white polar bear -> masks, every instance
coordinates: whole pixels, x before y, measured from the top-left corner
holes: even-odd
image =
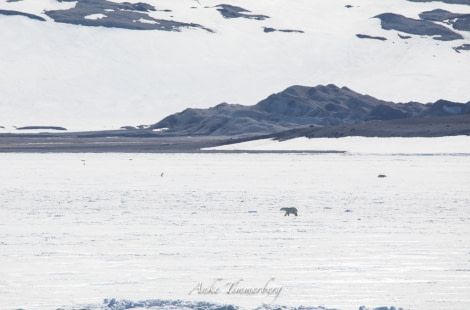
[[[292,207],[288,207],[290,208],[282,208],[279,210],[284,211],[285,211],[285,215],[283,216],[289,216],[291,213],[295,215],[295,216],[299,215],[296,213],[298,212],[296,208]]]

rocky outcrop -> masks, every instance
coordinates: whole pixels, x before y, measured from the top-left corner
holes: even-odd
[[[249,14],[252,12],[248,10],[240,7],[227,4],[221,4],[217,6],[217,10],[219,11],[224,18],[243,18],[259,20],[264,20],[268,18],[269,18],[269,16],[256,14]]]
[[[303,33],[305,32],[301,30],[285,29],[277,29],[270,27],[263,27],[265,33],[277,32],[292,33]]]
[[[0,15],[15,16],[22,16],[27,17],[31,19],[41,21],[45,21],[45,19],[39,16],[32,14],[18,11],[10,10],[0,10]]]
[[[25,126],[23,127],[18,127],[15,129],[20,130],[53,130],[66,131],[67,129],[63,127],[59,126]]]
[[[454,4],[463,4],[470,5],[470,0],[437,0],[445,3]],[[414,2],[428,2],[437,1],[435,0],[409,0],[407,1]]]
[[[232,105],[224,103],[208,109],[187,109],[181,112],[169,116],[149,128],[154,130],[165,128],[164,135],[205,135],[222,136],[245,135],[268,134],[311,125],[323,127],[356,124],[373,121],[382,121],[466,114],[470,114],[470,102],[466,104],[440,100],[433,104],[424,104],[415,102],[403,103],[396,103],[380,100],[370,96],[357,93],[346,87],[340,88],[332,84],[325,86],[308,87],[302,86],[292,86],[281,92],[270,96],[253,106]]]
[[[453,28],[457,30],[470,31],[470,14],[463,14],[453,13],[445,10],[439,9],[428,11],[424,12],[419,15],[421,19],[436,22],[443,22],[447,24],[452,26]]]
[[[400,119],[384,121],[374,121],[357,124],[351,124],[325,127],[311,126],[293,129],[271,135],[270,137],[279,140],[286,140],[299,137],[318,138],[337,138],[351,136],[376,137],[435,137],[465,135],[470,135],[470,114],[459,115],[436,117],[409,119]]]
[[[470,51],[470,44],[463,44],[459,46],[452,48],[458,53],[460,53],[460,51]]]
[[[150,30],[179,31],[183,28],[197,28],[212,32],[213,31],[198,24],[180,22],[168,19],[157,19],[149,15],[147,12],[156,11],[155,7],[146,3],[131,3],[127,2],[119,3],[103,0],[78,0],[75,7],[65,10],[51,10],[43,12],[56,22],[87,26],[97,26],[113,28],[121,28],[135,30]]]
[[[455,115],[470,114],[470,102],[466,104],[458,103],[453,102],[445,100],[438,100],[427,109],[418,116],[423,117],[429,117],[444,116]]]
[[[363,34],[356,34],[357,37],[361,39],[372,39],[382,41],[386,41],[387,39],[387,38],[379,36],[374,36]]]
[[[426,36],[430,36],[436,40],[447,41],[463,39],[462,35],[455,32],[445,26],[438,24],[428,20],[416,19],[409,18],[402,15],[397,14],[393,13],[385,13],[374,16],[380,19],[382,28],[386,30],[394,30],[410,34]]]

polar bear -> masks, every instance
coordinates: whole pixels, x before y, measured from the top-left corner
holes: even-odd
[[[292,207],[288,207],[290,208],[282,208],[279,210],[284,211],[285,211],[285,215],[283,216],[289,216],[291,213],[295,215],[295,216],[299,215],[296,213],[298,212],[296,208]]]

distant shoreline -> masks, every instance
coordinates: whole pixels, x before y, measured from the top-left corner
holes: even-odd
[[[216,153],[250,153],[254,154],[259,153],[344,153],[344,151],[334,150],[290,150],[228,150],[206,149],[212,147],[246,141],[246,139],[235,139],[219,138],[197,137],[188,138],[184,137],[158,138],[85,138],[65,138],[55,137],[51,138],[11,137],[0,137],[0,153],[199,153],[203,154]]]
[[[271,139],[281,141],[300,137],[315,138],[335,138],[355,136],[368,137],[437,137],[465,135],[470,137],[470,114],[465,115],[415,119],[402,119],[386,121],[380,121],[325,127],[314,126],[302,127],[273,134],[248,136],[173,136],[167,132],[156,132],[146,129],[79,132],[27,133],[6,133],[0,134],[0,153],[294,153],[343,153],[342,150],[248,150],[218,150],[209,148],[262,139]]]

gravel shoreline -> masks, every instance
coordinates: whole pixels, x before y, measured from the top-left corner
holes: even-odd
[[[419,119],[407,119],[375,122],[327,127],[312,126],[294,129],[275,134],[256,136],[172,136],[166,133],[153,132],[148,130],[127,130],[80,132],[38,133],[34,134],[22,133],[8,133],[0,134],[0,153],[104,153],[109,152],[118,153],[262,153],[308,152],[313,153],[338,153],[343,152],[338,150],[322,151],[259,151],[237,150],[207,150],[207,148],[236,143],[269,138],[279,140],[286,140],[299,137],[318,138],[334,138],[350,136],[377,137],[435,137],[465,135],[470,135],[470,114],[464,115]]]

